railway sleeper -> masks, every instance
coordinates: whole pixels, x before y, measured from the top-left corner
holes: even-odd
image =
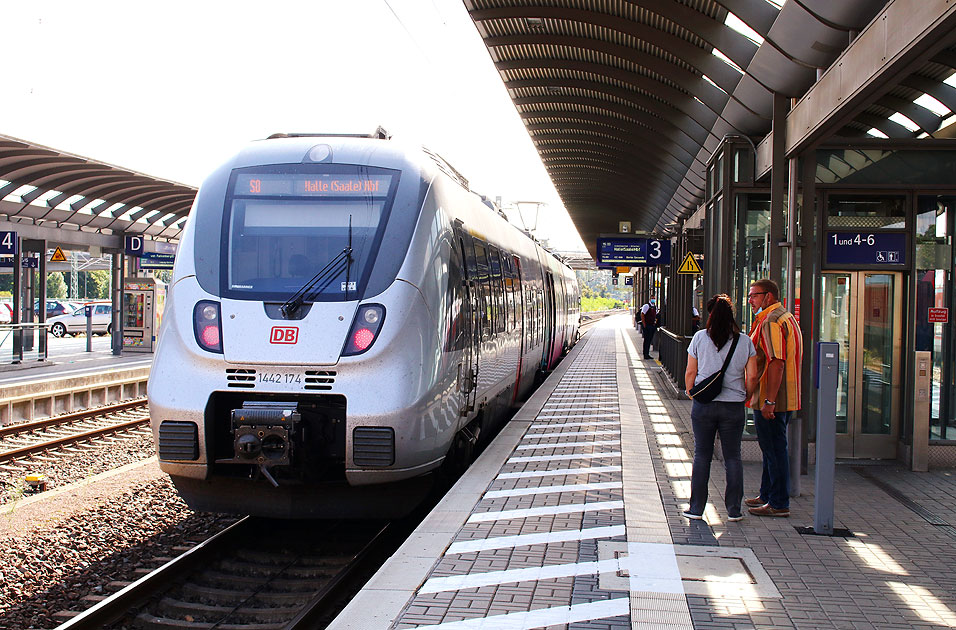
[[[234,624],[221,624],[213,622],[185,622],[181,620],[166,619],[146,614],[141,614],[136,619],[138,628],[142,630],[256,630],[282,630],[286,627],[286,623]]]
[[[261,588],[268,580],[268,586],[271,590],[290,591],[308,591],[314,589],[310,583],[303,583],[302,579],[270,578],[263,577],[260,572],[259,577],[234,575],[213,570],[203,572],[198,578],[204,584],[215,588],[219,587],[227,589],[252,589]]]
[[[342,567],[344,563],[326,563],[318,565],[309,565],[299,563],[289,566],[288,562],[281,564],[276,564],[273,558],[272,562],[266,561],[258,563],[235,560],[224,560],[220,562],[218,568],[224,571],[243,576],[282,576],[308,578],[315,577],[323,577],[334,574]]]
[[[295,606],[276,607],[268,606],[259,607],[253,606],[244,606],[237,608],[230,605],[225,605],[221,602],[217,605],[204,604],[167,598],[162,598],[156,608],[161,615],[169,617],[177,617],[182,620],[189,615],[198,621],[218,621],[222,619],[230,619],[235,621],[268,623],[286,621],[291,620],[301,609],[302,600]]]
[[[190,583],[181,586],[181,596],[185,598],[217,602],[221,604],[228,604],[237,605],[252,597],[259,601],[275,606],[283,606],[303,602],[303,592],[277,592],[263,591],[257,592],[253,590],[237,591],[227,590]],[[310,590],[307,595],[315,592]]]

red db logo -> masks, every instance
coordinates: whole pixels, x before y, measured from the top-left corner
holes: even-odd
[[[283,327],[275,326],[271,328],[270,343],[275,344],[294,344],[297,342],[298,328],[294,327]]]

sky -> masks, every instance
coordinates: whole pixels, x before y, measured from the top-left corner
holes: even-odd
[[[397,139],[420,142],[443,156],[470,181],[472,190],[504,202],[534,201],[548,204],[537,215],[536,236],[560,250],[585,250],[565,211],[479,35],[460,0],[276,0],[272,2],[171,0],[159,4],[112,0],[33,0],[4,4],[0,57],[5,60],[0,115],[0,133],[154,176],[194,186],[248,142],[279,132],[368,133],[381,125]],[[534,206],[523,206],[527,225],[535,222]]]

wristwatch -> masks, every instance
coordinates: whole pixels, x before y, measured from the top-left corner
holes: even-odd
[[[768,399],[765,399],[764,402],[765,405],[770,405],[774,406],[776,405],[776,401],[772,401]]]

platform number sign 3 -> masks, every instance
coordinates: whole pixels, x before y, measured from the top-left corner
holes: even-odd
[[[0,231],[0,255],[15,255],[17,252],[17,235],[15,231]]]

